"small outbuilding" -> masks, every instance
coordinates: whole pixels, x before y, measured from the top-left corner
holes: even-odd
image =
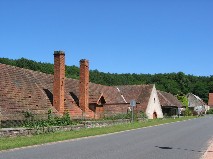
[[[173,95],[170,93],[169,93],[162,91],[158,91],[158,95],[160,100],[160,103],[162,108],[163,114],[165,117],[168,116],[173,116],[180,115],[179,113],[181,112],[179,111],[182,106],[181,102]]]
[[[190,110],[192,110],[195,114],[200,115],[200,114],[204,114],[208,111],[206,110],[209,110],[209,106],[199,97],[198,96],[191,93],[187,94],[187,96],[189,104],[188,106]]]

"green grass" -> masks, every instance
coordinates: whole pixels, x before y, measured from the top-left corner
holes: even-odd
[[[174,119],[170,118],[166,119],[161,119],[149,120],[145,122],[139,122],[124,124],[116,125],[107,127],[97,128],[83,129],[76,131],[59,132],[46,134],[42,134],[33,136],[26,136],[10,138],[0,138],[0,150],[4,150],[22,147],[27,146],[37,145],[47,143],[61,141],[73,139],[98,135],[111,133],[140,128],[151,126],[168,123],[186,120],[189,119],[196,118],[194,117],[181,117],[183,118],[178,118]]]

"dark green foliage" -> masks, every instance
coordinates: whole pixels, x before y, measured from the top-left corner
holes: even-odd
[[[117,114],[109,116],[104,117],[103,121],[104,120],[112,120],[125,119],[131,119],[131,113],[126,113],[128,114]]]
[[[132,114],[130,111],[129,113],[123,114],[117,114],[109,116],[104,117],[104,120],[111,120],[126,119],[132,119]],[[133,118],[134,116],[134,121],[137,121],[139,119],[145,119],[143,120],[147,119],[148,119],[148,118],[145,112],[141,111],[139,112],[134,112]]]
[[[5,121],[1,121],[0,124],[0,128],[9,128],[14,127],[12,128],[21,127],[24,125],[24,122],[21,120],[3,120]]]
[[[213,114],[213,108],[211,108],[211,109],[207,111],[207,114]]]
[[[138,111],[137,118],[143,119],[145,119],[143,120],[148,119],[148,117],[145,112],[141,111],[139,113]]]
[[[0,63],[6,64],[19,67],[22,68],[24,68],[32,70],[41,72],[49,74],[53,74],[54,72],[54,68],[53,64],[47,63],[35,62],[37,61],[30,60],[23,58],[15,60],[13,60],[6,58],[0,58]]]
[[[36,128],[44,127],[57,126],[61,126],[72,125],[73,123],[73,121],[72,121],[68,112],[65,112],[63,116],[61,117],[55,116],[55,114],[53,114],[51,110],[48,110],[47,119],[38,119],[40,120],[35,119],[36,117],[36,115],[32,113],[27,111],[25,112],[23,112],[23,114],[25,118],[24,125],[25,127]]]
[[[127,73],[127,74],[106,73],[100,72],[97,70],[90,70],[90,81],[94,83],[106,85],[110,86],[119,85],[128,85],[155,84],[158,90],[169,92],[175,95],[178,94],[186,94],[190,92],[199,96],[206,102],[208,101],[208,93],[213,91],[213,76],[208,77],[204,76],[200,76],[186,75],[182,72],[174,73],[170,73],[160,74],[162,73],[152,75],[150,74],[134,74],[136,73],[131,74]],[[53,74],[54,70],[53,64],[37,62],[23,58],[17,60],[13,60],[5,58],[0,58],[0,63],[21,67],[50,74]],[[66,66],[66,77],[75,79],[79,79],[79,67],[73,66]]]
[[[27,112],[23,111],[23,114],[25,118],[30,120],[34,120],[34,116],[33,113],[26,111]]]

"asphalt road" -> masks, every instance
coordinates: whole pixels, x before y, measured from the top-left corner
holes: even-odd
[[[7,151],[0,152],[0,159],[199,159],[203,155],[206,150],[208,146],[208,142],[213,136],[213,116],[207,116],[205,117],[182,122],[174,123],[158,126],[140,129],[113,134],[102,136],[81,139],[63,142],[44,145],[34,147],[30,147],[17,150]]]

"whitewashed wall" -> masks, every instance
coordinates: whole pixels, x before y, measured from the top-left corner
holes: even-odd
[[[153,113],[156,112],[157,114],[157,118],[163,118],[163,115],[160,103],[157,92],[155,85],[154,85],[152,90],[148,104],[146,111],[146,115],[148,116],[148,119],[153,119]]]

